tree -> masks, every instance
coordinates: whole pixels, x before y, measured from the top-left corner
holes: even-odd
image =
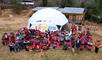
[[[90,12],[90,14],[99,15],[101,15],[102,17],[102,11],[101,13],[102,9],[102,0],[99,0],[95,1],[95,3],[88,5],[87,8]]]
[[[65,6],[65,0],[61,0],[60,4],[61,6],[59,7],[64,8]]]
[[[38,0],[33,0],[34,4],[34,6],[39,6],[39,4]]]
[[[72,0],[61,0],[61,4],[60,5],[62,6],[59,6],[63,8],[66,7],[71,7],[73,3],[72,4]]]
[[[99,12],[99,14],[101,14],[102,16],[102,0],[98,0],[97,3],[97,8]]]
[[[85,8],[85,3],[83,2],[81,2],[81,7],[84,8]]]
[[[0,3],[3,3],[3,0],[0,0]]]
[[[67,0],[66,2],[66,6],[70,7],[73,6],[73,1],[71,0]]]
[[[0,0],[0,16],[2,13],[2,6],[3,0]]]
[[[42,0],[42,4],[45,8],[47,6],[48,0]]]

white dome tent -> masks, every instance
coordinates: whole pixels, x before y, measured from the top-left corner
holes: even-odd
[[[28,29],[36,29],[42,31],[48,30],[49,28],[50,31],[54,31],[58,30],[58,27],[56,26],[60,26],[59,30],[60,28],[61,30],[61,27],[65,25],[67,22],[68,24],[68,21],[64,14],[63,15],[60,11],[53,9],[49,8],[45,8],[45,9],[38,10],[37,12],[33,14],[29,20],[28,25]]]

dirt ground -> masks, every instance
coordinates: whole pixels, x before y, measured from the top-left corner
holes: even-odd
[[[73,54],[70,50],[66,51],[60,50],[50,50],[46,52],[39,52],[41,53],[33,52],[27,52],[23,50],[17,53],[11,52],[13,53],[10,53],[7,46],[2,46],[1,41],[0,39],[0,60],[102,60],[102,48],[100,48],[99,54],[95,54],[94,51],[90,52],[86,50],[82,51],[78,54]],[[10,32],[14,31],[13,32],[19,29],[27,26],[28,19],[29,19],[28,17],[16,16],[17,17],[13,16],[15,17],[0,17],[0,38],[4,32]],[[93,32],[93,36],[94,40],[98,39],[102,39],[102,25],[98,25],[97,28],[98,26],[98,31],[91,31]]]

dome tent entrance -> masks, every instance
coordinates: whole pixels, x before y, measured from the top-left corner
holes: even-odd
[[[47,30],[48,30],[48,29],[52,31],[53,30],[54,31],[58,30],[58,27],[56,26],[60,26],[59,30],[60,28],[61,30],[61,27],[67,23],[68,23],[68,21],[66,17],[65,18],[65,14],[64,16],[60,11],[53,9],[49,8],[45,8],[45,9],[38,10],[37,12],[33,14],[29,20],[28,25],[28,29],[37,29],[41,31],[44,30],[42,31]]]

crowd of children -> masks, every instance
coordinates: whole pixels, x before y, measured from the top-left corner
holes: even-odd
[[[32,30],[32,29],[30,30],[26,28],[21,29],[19,30],[15,33],[11,32],[12,33],[4,33],[4,35],[2,37],[2,43],[3,45],[7,45],[9,48],[11,53],[12,51],[17,52],[18,52],[22,50],[23,49],[25,49],[27,51],[33,51],[40,52],[47,51],[49,49],[61,49],[66,50],[71,49],[73,53],[74,52],[80,53],[78,52],[81,50],[86,49],[90,51],[93,50],[93,38],[89,28],[85,29],[87,30],[82,30],[82,25],[80,25],[76,26],[75,24],[71,24],[70,28],[70,32],[65,30],[63,31],[57,30],[59,31],[51,31],[41,32],[38,30]]]

